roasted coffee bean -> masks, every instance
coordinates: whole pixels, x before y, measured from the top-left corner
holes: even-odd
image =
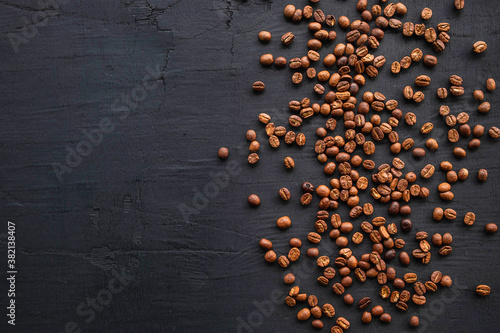
[[[449,255],[452,251],[452,247],[447,245],[448,246],[444,246],[439,249],[439,254],[444,256]]]
[[[408,306],[407,303],[400,301],[399,300],[396,304],[396,308],[399,310],[403,311],[407,311],[408,310]]]
[[[318,235],[320,234],[314,232],[310,232],[307,237],[310,242],[313,243],[319,243],[321,240],[321,235]]]
[[[300,321],[305,321],[309,319],[311,315],[311,311],[307,308],[302,308],[297,314],[297,319]]]
[[[257,195],[253,194],[251,194],[248,198],[248,203],[252,206],[256,206],[260,205],[260,199]]]
[[[248,161],[250,164],[254,164],[258,162],[259,161],[259,157],[257,153],[251,153],[248,157]]]
[[[437,65],[438,61],[436,57],[432,55],[425,55],[423,61],[425,66],[429,67],[433,67]]]
[[[448,94],[448,92],[446,88],[442,87],[440,88],[438,88],[437,93],[438,98],[443,99],[447,98]]]
[[[457,214],[455,210],[448,208],[444,210],[444,217],[449,220],[454,220],[456,218]],[[442,191],[445,192],[447,191]]]
[[[300,256],[300,250],[296,247],[292,247],[289,251],[288,255],[288,259],[293,262],[298,260]]]
[[[436,42],[437,38],[437,34],[434,28],[427,28],[424,33],[424,37],[427,42],[432,43]]]
[[[287,296],[285,299],[285,303],[290,307],[294,307],[296,305],[296,301],[295,298],[291,297],[292,296]]]
[[[345,330],[349,329],[350,325],[349,321],[343,317],[338,317],[336,321],[336,324],[344,330]]]
[[[283,216],[279,218],[276,223],[277,223],[278,228],[282,229],[286,229],[290,227],[291,223],[291,219],[287,216]]]
[[[429,8],[427,7],[423,9],[421,13],[421,18],[425,20],[429,20],[432,16],[432,10]]]
[[[426,281],[424,285],[427,291],[433,292],[437,291],[437,286],[434,282],[430,281]]]
[[[301,73],[297,72],[293,74],[292,78],[292,82],[295,84],[299,84],[301,83],[303,79],[303,75]]]
[[[476,288],[476,293],[481,296],[486,296],[490,294],[491,290],[491,288],[489,286],[485,285],[478,285]]]
[[[322,311],[325,316],[329,318],[333,317],[335,314],[335,309],[331,304],[327,303],[322,306]]]
[[[399,255],[399,260],[402,264],[406,266],[409,265],[410,261],[410,257],[409,257],[408,253],[407,253],[403,251]]]
[[[428,164],[421,170],[421,174],[422,178],[427,178],[425,179],[432,177],[433,173],[434,175],[435,167],[433,165],[429,164]]]
[[[491,234],[493,234],[497,232],[497,225],[494,223],[488,223],[485,227],[485,229],[486,233]]]
[[[465,92],[464,87],[460,86],[451,86],[450,89],[450,93],[455,96],[462,96],[464,93]]]
[[[484,52],[487,48],[487,46],[486,42],[482,41],[478,41],[473,44],[473,51],[476,53],[480,53]]]
[[[383,313],[380,317],[380,320],[384,323],[389,323],[393,320],[392,319],[391,315],[387,313]]]
[[[458,158],[464,158],[466,155],[466,151],[463,149],[459,147],[455,147],[453,150],[453,154]]]
[[[283,268],[285,268],[289,266],[290,262],[288,258],[285,256],[283,255],[278,258],[278,264]]]
[[[371,299],[368,297],[363,297],[358,301],[358,305],[359,309],[366,309],[371,303]]]
[[[225,147],[221,147],[218,151],[218,157],[221,159],[226,159],[229,155],[229,150]]]
[[[450,287],[452,285],[452,281],[451,277],[450,277],[446,275],[445,276],[444,275],[439,283],[441,283],[439,284],[445,287]]]
[[[480,169],[478,172],[478,176],[477,176],[479,181],[483,182],[487,180],[488,174],[487,170],[485,169]]]

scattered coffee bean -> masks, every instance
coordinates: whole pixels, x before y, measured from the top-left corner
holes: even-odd
[[[218,157],[221,159],[226,159],[229,155],[229,150],[225,147],[221,147],[218,152]]]
[[[479,181],[483,182],[487,180],[488,174],[487,170],[485,169],[480,169],[478,172],[478,176],[477,176]]]
[[[251,194],[248,198],[248,203],[252,206],[256,206],[260,205],[260,199],[257,195],[253,194]]]
[[[480,53],[484,52],[487,48],[487,44],[483,41],[478,41],[473,44],[473,51],[476,53]]]
[[[494,79],[493,78],[489,78],[488,80],[487,78],[486,85],[486,89],[490,92],[494,91],[496,88],[496,83]]]
[[[491,288],[489,286],[485,285],[478,285],[476,288],[476,293],[481,296],[486,296],[490,294],[491,290]]]
[[[492,234],[496,233],[497,229],[497,225],[494,223],[488,223],[485,227],[485,229],[486,233],[491,234]]]

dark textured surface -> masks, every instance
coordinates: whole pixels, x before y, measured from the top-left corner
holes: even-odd
[[[306,53],[307,25],[286,23],[281,13],[286,1],[186,0],[99,1],[94,3],[69,0],[57,10],[43,10],[52,16],[14,53],[7,33],[22,34],[22,28],[42,7],[35,1],[1,1],[1,129],[0,185],[2,249],[6,247],[6,220],[16,221],[18,241],[17,328],[6,327],[5,314],[1,323],[2,331],[33,332],[63,332],[67,323],[74,322],[82,332],[236,332],[243,321],[254,325],[240,332],[313,332],[310,323],[297,323],[294,310],[281,304],[287,289],[282,282],[283,269],[265,264],[257,242],[262,236],[274,240],[276,252],[285,254],[289,237],[302,237],[314,229],[316,198],[310,208],[299,208],[300,182],[307,179],[318,185],[328,181],[314,157],[314,129],[326,121],[319,115],[301,128],[308,138],[305,148],[283,147],[271,152],[256,115],[267,111],[279,125],[287,123],[287,101],[313,95],[311,81],[292,88],[290,70],[263,69],[257,57],[268,52],[289,58]],[[446,177],[439,171],[430,181],[419,181],[432,189],[430,198],[413,203],[414,232],[405,236],[408,251],[414,248],[413,233],[420,230],[454,234],[453,254],[441,259],[434,248],[432,261],[427,267],[413,261],[407,269],[394,262],[399,275],[414,270],[424,281],[435,268],[453,277],[454,287],[428,296],[428,304],[419,309],[411,303],[409,313],[402,314],[377,296],[377,282],[354,283],[350,290],[354,297],[370,296],[394,316],[389,327],[376,320],[369,326],[360,325],[361,310],[343,305],[328,287],[320,288],[315,280],[321,271],[300,265],[315,263],[305,258],[291,268],[303,289],[334,305],[338,314],[351,320],[353,332],[373,332],[384,326],[388,332],[404,332],[411,314],[420,314],[423,332],[498,332],[499,237],[484,234],[484,224],[498,221],[500,180],[498,144],[485,136],[482,146],[462,161],[453,158],[435,92],[452,73],[463,76],[466,96],[446,99],[454,114],[470,111],[470,124],[500,125],[498,92],[485,95],[493,110],[487,115],[478,115],[471,90],[484,88],[485,81],[490,75],[498,79],[499,30],[497,2],[491,0],[467,1],[465,10],[456,12],[451,1],[407,1],[407,19],[418,23],[421,8],[429,4],[435,13],[429,24],[451,21],[451,42],[439,59],[439,67],[430,70],[418,64],[394,78],[388,66],[417,47],[432,53],[422,40],[407,39],[389,30],[376,54],[384,54],[388,61],[377,80],[368,80],[366,90],[379,91],[400,101],[400,109],[417,113],[418,127],[400,126],[400,138],[415,137],[416,146],[423,147],[426,138],[417,130],[426,120],[436,123],[432,134],[440,143],[439,150],[418,161],[407,152],[400,154],[409,171],[417,171],[428,163],[450,160],[456,168],[467,167],[472,177],[453,186],[456,200],[446,204],[438,198],[434,187]],[[90,153],[59,179],[53,169],[54,163],[65,163],[67,148],[75,150],[85,137],[81,130],[94,130],[108,118],[115,126]],[[95,319],[88,310],[87,300],[104,295],[115,270],[127,269],[134,278],[107,306],[95,310]],[[229,184],[219,183],[208,203],[187,218],[180,213],[192,206],[198,192],[212,182],[211,175],[231,167]],[[432,85],[423,89],[428,97],[419,106],[403,101],[400,90],[424,72],[432,77]],[[148,68],[160,70],[145,82],[154,88],[128,113],[115,101],[142,84]],[[261,160],[256,168],[247,165],[244,135],[247,128],[256,128],[261,144]],[[358,17],[354,1],[321,1],[326,13]],[[435,205],[457,209],[457,221],[434,223],[430,216]],[[281,215],[290,215],[294,224],[285,232],[278,231],[274,221]],[[379,145],[374,159],[380,164],[391,159],[387,143]],[[490,297],[478,298],[473,290],[481,282],[494,288]],[[276,191],[284,185],[292,190],[293,202],[281,203]],[[248,208],[245,196],[256,192],[264,202],[258,209]],[[297,34],[294,44],[284,49],[278,38],[289,30]],[[474,55],[470,50],[475,40],[485,40],[489,47],[483,55]],[[267,83],[266,93],[256,96],[249,88],[257,78]],[[268,304],[275,292],[281,299],[262,317],[256,304]],[[256,35],[262,28],[274,33],[270,45],[261,45]],[[215,155],[221,145],[231,148],[230,159],[221,163]],[[476,225],[468,228],[461,222],[466,211],[476,212]],[[321,253],[336,255],[336,245],[325,236]],[[491,173],[487,182],[480,185],[474,176],[482,166]],[[296,169],[286,173],[281,162],[287,154],[295,159]],[[353,249],[357,256],[368,250],[368,242]],[[5,304],[7,285],[1,280],[2,308]],[[376,214],[385,214],[386,206],[376,204]],[[338,41],[344,41],[345,34],[337,25]],[[325,55],[334,46],[328,45],[320,52]],[[324,332],[334,323],[326,319]],[[345,206],[338,211],[347,219]],[[362,218],[354,220],[356,231]],[[306,0],[295,1],[302,8]]]

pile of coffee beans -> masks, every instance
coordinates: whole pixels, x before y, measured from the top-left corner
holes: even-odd
[[[431,8],[421,9],[421,23],[402,22],[409,9],[402,3],[389,3],[383,0],[369,8],[367,0],[358,0],[356,7],[361,17],[352,21],[346,16],[336,18],[334,14],[318,8],[319,0],[312,0],[302,9],[290,4],[283,9],[284,17],[299,27],[303,21],[313,37],[307,41],[307,53],[289,60],[267,53],[259,57],[262,66],[281,68],[289,66],[292,85],[314,80],[311,96],[290,101],[287,106],[291,113],[286,124],[280,124],[268,113],[259,113],[258,118],[270,146],[277,149],[284,145],[306,145],[306,134],[297,131],[311,118],[319,115],[327,118],[325,124],[315,130],[314,154],[330,181],[324,184],[312,184],[309,180],[302,181],[300,198],[292,198],[289,190],[283,186],[277,192],[282,201],[296,200],[303,206],[310,205],[316,195],[319,201],[313,228],[303,239],[308,245],[306,251],[300,238],[289,239],[289,253],[277,255],[270,240],[262,238],[259,243],[266,261],[286,269],[302,258],[307,261],[313,258],[323,273],[315,278],[320,286],[327,286],[348,305],[356,303],[361,312],[361,321],[366,324],[377,318],[384,323],[392,322],[390,307],[402,313],[412,307],[425,305],[429,296],[440,288],[452,286],[452,278],[437,270],[428,277],[419,276],[418,272],[398,273],[390,263],[396,259],[404,266],[409,266],[412,260],[427,265],[431,263],[431,251],[434,246],[439,256],[449,256],[452,252],[453,236],[449,233],[429,235],[425,230],[416,232],[409,251],[402,235],[412,233],[413,223],[409,217],[412,203],[424,200],[435,190],[444,202],[451,203],[455,196],[453,190],[454,183],[468,180],[469,170],[456,168],[448,161],[442,161],[439,165],[427,164],[420,170],[411,170],[411,164],[398,157],[401,152],[410,151],[415,160],[425,158],[427,153],[442,149],[437,139],[431,137],[436,124],[426,121],[418,131],[426,137],[425,146],[417,147],[414,138],[400,138],[398,127],[403,123],[410,127],[417,124],[417,114],[399,109],[397,98],[390,99],[377,91],[360,92],[368,80],[374,80],[384,68],[386,57],[376,53],[388,29],[402,32],[404,38],[416,38],[430,44],[436,53],[442,53],[450,41],[451,24],[446,21],[430,27],[427,22],[434,15]],[[296,317],[301,322],[312,318],[311,325],[318,329],[323,328],[325,319],[336,316],[334,305],[320,302],[318,296],[309,294],[295,284],[295,274],[287,273],[283,279],[285,284],[293,286],[284,300],[286,306],[298,308]],[[486,130],[482,124],[469,125],[469,113],[462,112],[455,116],[448,105],[440,105],[435,109],[449,128],[447,140],[456,146],[450,151],[458,158],[465,158],[468,152],[457,144],[462,140],[468,140],[469,150],[479,149]],[[426,54],[417,47],[400,60],[393,61],[389,70],[395,75],[422,61],[425,67],[438,66],[438,58],[433,54]],[[387,302],[385,308],[367,296],[356,300],[348,291],[355,278],[361,284],[372,278],[380,285],[379,297]],[[414,84],[403,87],[401,96],[418,104],[426,98],[421,88],[432,85],[432,78],[424,73],[414,78]],[[473,211],[461,216],[451,207],[435,207],[430,215],[434,221],[463,219],[466,228],[472,227],[477,220]],[[452,73],[449,78],[449,86],[436,88],[438,99],[445,100],[451,95],[457,98],[465,98],[464,78]],[[249,129],[245,135],[249,145],[248,163],[258,164],[260,143],[255,130]],[[492,106],[485,100],[485,92],[478,89],[473,92],[471,98],[478,103],[477,112],[487,114]],[[392,160],[377,164],[371,156],[384,147],[383,142],[387,142],[391,153],[396,155]],[[338,255],[332,257],[322,254],[318,246],[327,238],[336,243]],[[423,186],[437,172],[444,172],[447,181],[439,184],[436,189]],[[349,319],[339,316],[330,332],[342,332],[350,328]],[[289,48],[300,41],[292,31],[280,36],[280,42]],[[293,218],[282,216],[276,220],[277,229],[284,230],[291,227]],[[372,249],[366,253],[356,255],[351,248],[363,242],[369,242]],[[373,216],[375,203],[387,206],[387,216]],[[257,38],[266,45],[273,39],[271,32],[261,31]],[[488,49],[484,41],[473,42],[473,52],[482,53]],[[296,167],[294,159],[288,155],[284,160],[284,166],[288,173]],[[493,78],[485,80],[486,94],[495,92],[496,84]],[[490,287],[480,284],[474,291],[484,297],[491,292]],[[486,132],[493,139],[500,138],[500,128],[491,126]],[[262,93],[266,87],[263,81],[255,81],[252,86],[257,93]],[[260,199],[255,193],[247,197],[250,205],[259,207]],[[482,169],[477,172],[477,179],[482,182],[487,181],[489,171]],[[346,42],[337,42],[337,26],[346,32]],[[495,234],[498,225],[489,223],[484,226],[487,234]],[[348,217],[333,212],[342,205],[349,207]],[[359,195],[363,190],[368,192],[373,202],[363,202]],[[226,148],[220,148],[218,157],[225,159],[230,154]],[[419,326],[419,318],[413,315],[408,324],[414,327]],[[464,8],[464,0],[454,0],[457,11]],[[333,51],[322,58],[319,52],[323,47]],[[399,224],[388,221],[398,217],[402,218]],[[364,220],[354,223],[346,220]],[[324,101],[314,102],[318,97]]]

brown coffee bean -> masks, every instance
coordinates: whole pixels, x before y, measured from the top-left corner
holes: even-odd
[[[478,175],[477,177],[479,181],[483,182],[487,180],[488,174],[487,170],[485,169],[481,169],[478,171]]]
[[[413,97],[413,101],[417,102],[418,103],[422,102],[424,100],[425,96],[423,92],[419,91],[418,91],[414,93]]]
[[[433,67],[437,65],[438,61],[436,57],[432,55],[425,55],[423,61],[425,66],[429,67]]]
[[[290,191],[286,188],[281,188],[279,191],[279,195],[282,200],[286,201],[290,200],[291,196]]]
[[[259,155],[256,153],[251,153],[248,157],[248,161],[250,164],[254,164],[258,162],[259,160]]]
[[[431,18],[432,16],[432,10],[429,8],[427,7],[423,9],[421,13],[421,18],[425,20],[427,20]]]
[[[368,297],[363,297],[358,301],[358,305],[359,309],[366,309],[371,303],[371,299]]]
[[[450,89],[450,93],[455,96],[462,96],[465,92],[464,87],[460,86],[451,86]]]
[[[218,157],[221,159],[226,159],[229,155],[229,150],[225,147],[221,147],[218,151]]]
[[[380,321],[384,323],[389,323],[393,320],[392,319],[391,315],[387,313],[383,313],[380,317]]]
[[[500,136],[500,129],[496,127],[491,127],[488,132],[488,135],[489,133],[490,137],[495,138],[499,138]]]
[[[484,102],[480,104],[477,109],[480,113],[487,113],[489,112],[491,107],[489,102]]]
[[[446,88],[442,87],[440,88],[438,88],[437,93],[438,98],[443,99],[447,98],[448,92]]]
[[[492,234],[496,233],[497,229],[497,225],[494,223],[488,223],[485,227],[485,229],[486,233],[491,234]]]
[[[272,250],[270,250],[266,252],[265,256],[265,260],[270,263],[272,263],[276,261],[277,257],[276,253]]]
[[[490,294],[491,290],[491,288],[489,286],[485,285],[478,285],[476,288],[476,293],[481,296],[486,296]]]
[[[295,35],[291,32],[286,32],[281,38],[282,43],[285,45],[289,45],[293,42]]]
[[[427,28],[424,33],[424,37],[427,42],[432,43],[436,42],[437,38],[437,34],[434,28]]]
[[[302,73],[297,72],[293,74],[292,78],[292,82],[295,84],[300,84],[302,82],[303,78],[303,77]]]
[[[459,134],[457,130],[455,129],[450,129],[448,132],[448,140],[453,143],[454,143],[458,142],[459,138]]]
[[[424,124],[421,129],[421,133],[426,134],[430,133],[433,129],[433,123],[429,122],[428,122]]]
[[[466,155],[466,151],[463,149],[459,147],[457,147],[453,149],[453,154],[458,158],[464,158]]]
[[[421,174],[422,178],[427,178],[425,179],[432,177],[433,173],[434,175],[435,167],[433,165],[429,164],[428,164],[421,170]]]
[[[439,254],[443,256],[445,256],[449,255],[452,251],[452,247],[448,245],[444,246],[439,249]]]
[[[297,314],[297,319],[300,321],[305,321],[309,319],[311,315],[311,311],[307,308],[302,308]]]
[[[282,229],[286,229],[290,227],[291,223],[291,219],[287,216],[283,216],[279,218],[276,223],[277,223],[278,228]]]
[[[444,210],[444,217],[449,220],[453,220],[456,219],[457,214],[456,211],[450,208],[448,208]],[[444,192],[446,192],[445,190]]]
[[[473,44],[473,51],[476,53],[480,53],[484,52],[487,48],[487,46],[486,42],[482,41],[478,41]]]
[[[256,206],[260,205],[260,199],[257,195],[253,194],[251,194],[248,198],[248,203],[252,206]]]
[[[492,78],[488,78],[490,79],[487,79],[486,83],[486,87],[487,91],[491,92],[495,90],[496,88],[496,83],[494,79]]]

